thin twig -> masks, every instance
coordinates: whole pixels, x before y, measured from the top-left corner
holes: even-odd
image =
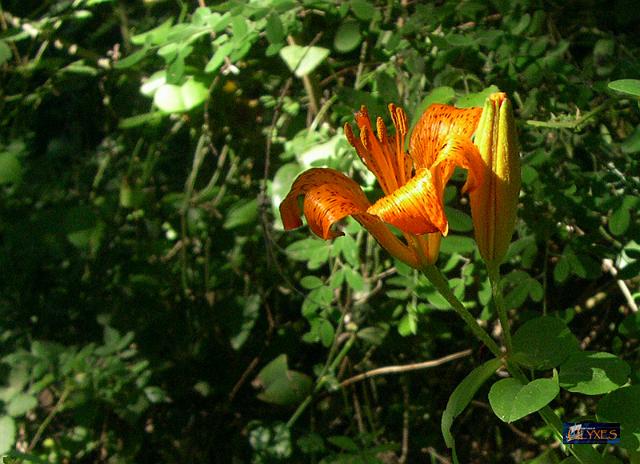
[[[309,99],[309,115],[312,117],[318,114],[319,109],[319,105],[318,100],[312,81],[308,75],[303,75],[302,79],[305,90]],[[308,46],[310,47],[317,43],[321,37],[323,33],[318,33],[310,43]],[[286,38],[289,45],[296,45],[295,39],[290,35]]]
[[[436,367],[454,360],[466,357],[472,354],[472,349],[469,349],[458,352],[433,360],[405,365],[397,365],[381,367],[357,375],[343,381],[338,385],[343,388],[357,382],[370,378],[383,375],[407,372],[429,368]]]
[[[62,408],[66,399],[71,392],[71,388],[65,388],[60,397],[57,403],[40,425],[37,430],[34,436],[27,449],[27,453],[30,453],[34,448],[40,439],[42,435],[48,426],[55,416]]]
[[[442,464],[451,464],[451,461],[436,452],[435,448],[434,448],[430,446],[422,450],[425,452]]]
[[[410,408],[409,399],[409,389],[405,381],[401,383],[401,385],[403,396],[403,429],[402,434],[401,455],[397,462],[402,463],[408,462],[407,461],[409,446],[409,406]]]
[[[635,301],[628,287],[624,281],[617,278],[618,271],[615,266],[611,259],[603,259],[602,263],[602,267],[604,271],[609,273],[615,278],[618,285],[622,293],[626,300],[628,305],[633,312],[638,312],[638,306]]]
[[[228,396],[229,403],[233,402],[238,392],[249,376],[257,366],[260,360],[260,356],[256,356],[250,363],[234,386]]]

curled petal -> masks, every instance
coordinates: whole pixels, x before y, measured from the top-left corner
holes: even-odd
[[[416,169],[425,168],[430,168],[436,160],[440,152],[446,145],[450,137],[457,136],[470,139],[476,128],[482,112],[482,108],[474,108],[460,109],[447,105],[435,104],[430,106],[422,116],[414,128],[410,141],[409,150],[413,159]]]
[[[325,239],[331,238],[340,235],[330,230],[332,225],[345,217],[356,213],[365,212],[370,203],[356,182],[335,170],[327,168],[314,168],[303,173],[294,182],[291,190],[280,206],[280,211],[285,231],[302,226],[298,201],[299,196],[304,195],[304,213],[310,227],[315,233]]]
[[[443,185],[435,179],[432,172],[427,169],[420,169],[409,182],[389,195],[382,198],[369,208],[368,212],[397,227],[404,232],[415,234],[425,234],[439,231],[445,236],[448,232],[448,224],[442,202],[442,193]]]
[[[440,152],[431,169],[433,174],[443,186],[449,181],[456,167],[460,167],[468,171],[466,184],[463,187],[462,192],[470,192],[481,186],[485,178],[486,165],[483,160],[477,147],[468,138],[456,136],[449,139],[444,149]]]
[[[365,212],[370,205],[368,200],[358,185],[351,179],[339,172],[328,168],[314,168],[303,173],[295,181],[290,192],[279,207],[284,226],[286,230],[294,229],[302,225],[298,200],[299,196],[304,196],[303,211],[309,225],[313,232],[325,239],[330,239],[342,234],[334,232],[331,228],[333,224],[350,215],[366,228],[380,244],[384,248],[391,254],[402,261],[413,267],[418,267],[418,260],[413,249],[401,242],[379,218]]]

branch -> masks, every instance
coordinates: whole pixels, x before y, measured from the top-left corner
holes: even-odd
[[[466,350],[455,353],[433,360],[405,365],[400,365],[388,366],[375,369],[359,374],[343,381],[339,385],[339,387],[344,388],[354,383],[370,378],[383,375],[407,372],[434,367],[447,363],[451,361],[471,355],[472,351],[471,348]]]

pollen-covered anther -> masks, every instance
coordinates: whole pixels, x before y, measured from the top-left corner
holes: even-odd
[[[349,144],[355,147],[356,145],[356,139],[351,126],[349,123],[345,123],[344,128],[344,132],[346,137]]]
[[[396,107],[394,112],[395,114],[395,118],[394,123],[396,127],[397,134],[404,137],[408,132],[408,119],[406,114],[404,110],[400,107]]]
[[[369,142],[368,132],[369,130],[366,126],[362,126],[361,128],[360,126],[360,136],[361,142],[364,148],[369,151],[371,150],[371,146]]]
[[[386,126],[383,121],[381,117],[376,118],[376,125],[378,140],[382,143],[383,143],[387,140],[388,136],[388,134]]]

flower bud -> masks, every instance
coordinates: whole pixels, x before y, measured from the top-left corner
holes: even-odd
[[[487,98],[475,135],[474,142],[478,149],[485,165],[484,182],[470,193],[471,210],[476,241],[481,255],[489,267],[495,270],[503,260],[510,242],[514,230],[521,177],[518,142],[511,103],[505,93],[494,93]]]

